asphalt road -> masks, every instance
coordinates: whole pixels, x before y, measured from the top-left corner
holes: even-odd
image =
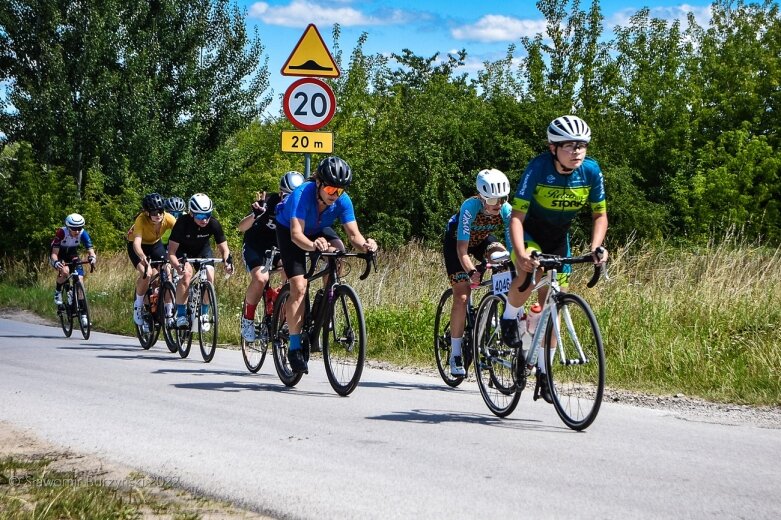
[[[524,395],[518,408],[508,419],[495,418],[486,408],[474,383],[452,390],[435,377],[366,368],[359,388],[346,399],[334,394],[320,362],[310,362],[310,372],[293,390],[278,381],[270,356],[256,376],[246,372],[239,351],[219,349],[210,365],[202,363],[197,347],[185,361],[160,344],[144,352],[134,338],[96,333],[87,341],[64,338],[59,328],[0,319],[0,419],[31,431],[56,445],[128,465],[155,476],[178,481],[182,486],[279,518],[560,518],[779,518],[781,511],[781,430],[697,420],[673,413],[605,402],[595,423],[586,432],[575,432],[562,425],[552,406]]]

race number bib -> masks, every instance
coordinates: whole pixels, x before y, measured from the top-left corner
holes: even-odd
[[[492,277],[492,282],[493,292],[495,295],[506,294],[509,290],[511,282],[511,271],[505,271],[500,273],[494,274]]]

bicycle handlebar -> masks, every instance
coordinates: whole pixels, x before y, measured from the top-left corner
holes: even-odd
[[[95,265],[88,260],[74,260],[67,262],[63,262],[63,264],[68,266],[70,267],[74,267],[86,264],[90,264],[90,272],[92,273],[95,269]]]
[[[144,269],[143,278],[145,280],[148,276],[148,272],[150,265],[162,265],[170,262],[166,257],[162,257],[158,260],[154,260],[150,257],[146,257],[147,262]]]
[[[376,272],[376,258],[374,252],[367,252],[363,253],[355,252],[346,252],[342,251],[326,252],[312,251],[314,252],[310,252],[311,264],[309,269],[305,275],[304,274],[305,279],[310,279],[315,273],[317,261],[320,257],[330,257],[335,259],[345,257],[355,257],[363,259],[366,265],[364,271],[359,277],[362,280],[366,279],[370,273],[372,265]]]
[[[563,257],[556,255],[543,254],[536,251],[532,252],[531,257],[539,262],[540,267],[547,268],[560,269],[567,264],[593,263],[595,254],[599,259],[603,256],[605,249],[599,246],[592,254],[591,252],[577,257]],[[591,278],[587,283],[587,287],[592,288],[597,284],[604,270],[603,264],[594,264],[594,272]],[[518,289],[519,292],[523,292],[532,284],[536,283],[535,277],[536,269],[532,272],[528,273],[524,281]]]

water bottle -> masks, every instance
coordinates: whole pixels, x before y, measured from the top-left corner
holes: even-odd
[[[324,292],[321,288],[316,293],[314,299],[311,310],[311,314],[314,320],[316,318],[319,311],[319,307],[321,302],[323,298]]]
[[[157,307],[159,295],[159,288],[155,287],[152,294],[150,296],[150,313],[155,314],[157,310]]]
[[[265,311],[267,315],[271,315],[273,312],[274,304],[277,296],[279,292],[279,290],[273,288],[269,285],[267,285],[265,292],[266,307]]]
[[[528,351],[530,349],[532,342],[533,334],[529,332],[528,327],[528,314],[522,311],[518,317],[518,325],[524,351]]]
[[[529,334],[533,336],[535,332],[541,314],[542,308],[537,302],[529,308],[528,315],[526,320],[527,330]]]

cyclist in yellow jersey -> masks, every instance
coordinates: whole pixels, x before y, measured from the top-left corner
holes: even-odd
[[[144,296],[149,286],[149,281],[156,271],[150,267],[147,258],[158,260],[165,258],[166,250],[161,240],[162,234],[173,228],[176,221],[173,215],[165,212],[163,197],[157,193],[150,193],[143,198],[142,203],[143,211],[138,214],[133,225],[127,233],[128,244],[127,248],[129,258],[139,274],[136,284],[133,318],[136,325],[145,325],[141,314]]]

